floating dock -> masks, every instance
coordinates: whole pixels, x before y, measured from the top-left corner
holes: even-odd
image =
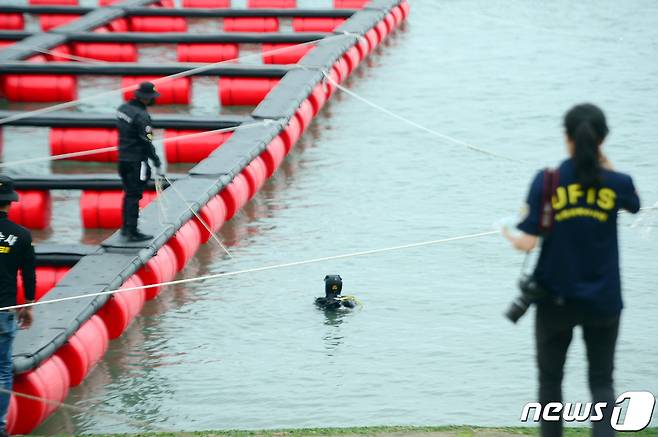
[[[61,103],[78,99],[78,75],[120,75],[122,88],[150,79],[181,75],[158,82],[159,104],[190,104],[193,74],[217,77],[221,105],[255,106],[248,116],[221,116],[153,115],[153,127],[165,129],[165,157],[168,163],[189,162],[196,164],[187,174],[170,175],[171,184],[159,196],[148,190],[141,206],[141,229],[155,238],[144,243],[126,243],[117,232],[97,246],[63,245],[38,245],[37,299],[65,301],[36,306],[34,327],[17,333],[14,352],[15,392],[30,397],[12,396],[7,426],[11,434],[28,434],[45,420],[103,357],[111,340],[120,337],[148,300],[156,298],[162,289],[157,286],[115,294],[101,293],[124,288],[149,286],[169,282],[211,237],[206,224],[214,234],[256,194],[273,174],[336,89],[389,34],[406,19],[410,9],[406,0],[333,0],[334,9],[310,10],[296,8],[296,0],[248,0],[248,9],[231,9],[230,0],[183,0],[180,9],[170,0],[100,0],[97,8],[79,7],[76,0],[30,0],[30,6],[0,6],[0,72],[3,98],[8,101]],[[10,218],[31,229],[48,229],[53,212],[50,189],[82,190],[80,209],[83,228],[117,229],[121,223],[121,185],[115,175],[22,175],[15,177],[21,200],[12,206]],[[50,153],[83,161],[116,162],[117,136],[112,115],[64,111],[24,113],[17,111],[0,111],[1,125],[50,127]],[[178,63],[148,64],[138,62],[137,43],[175,44]],[[209,34],[187,33],[187,18],[222,18],[224,31]],[[263,65],[234,64],[242,44],[261,44]],[[37,16],[42,32],[25,31],[25,15]],[[196,137],[176,139],[184,135],[230,128],[235,130]],[[293,32],[280,32],[281,18],[290,20]],[[83,294],[88,298],[65,300]]]

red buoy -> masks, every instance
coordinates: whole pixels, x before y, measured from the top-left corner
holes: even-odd
[[[359,52],[360,58],[362,62],[368,55],[371,51],[370,48],[370,44],[367,38],[363,37],[360,37],[358,42],[356,45],[356,47]]]
[[[235,62],[239,55],[239,49],[238,44],[224,44],[206,43],[184,44],[177,44],[177,62],[191,62],[212,63],[226,61],[231,61]]]
[[[71,387],[75,387],[82,383],[84,379],[90,370],[88,353],[85,349],[85,345],[78,337],[75,333],[67,340],[67,342],[58,349],[56,354],[64,363],[69,371]]]
[[[316,116],[324,106],[327,100],[328,94],[328,88],[325,83],[321,82],[316,85],[313,90],[309,97],[309,101],[311,102],[314,111],[313,115]]]
[[[12,74],[4,75],[3,88],[3,92],[7,100],[12,101],[37,102],[55,102],[77,100],[77,89],[75,76],[71,75],[22,74],[18,75]]]
[[[276,136],[261,154],[260,157],[262,158],[266,168],[266,174],[267,178],[271,177],[276,171],[285,157],[286,153],[286,149],[283,141],[280,136]]]
[[[338,82],[341,83],[345,81],[349,76],[350,72],[348,63],[343,56],[333,65],[335,69],[338,74]]]
[[[191,135],[203,132],[196,130],[177,130],[167,129],[164,135],[164,144],[166,159],[168,163],[197,163],[206,158],[215,150],[227,141],[231,136],[233,132],[219,132],[196,137],[186,138],[176,138],[182,136]]]
[[[302,132],[302,127],[298,117],[294,116],[289,120],[287,127],[280,134],[285,146],[286,150],[286,154],[289,153],[292,148],[297,142],[301,136]]]
[[[17,406],[15,397],[13,394],[10,396],[10,400],[6,418],[6,430],[9,435],[15,434],[14,429],[16,422],[17,416]]]
[[[82,192],[80,200],[80,210],[84,229],[119,229],[122,225],[122,213],[123,191],[119,190],[96,191],[92,190],[86,190]],[[140,208],[144,208],[157,197],[155,191],[145,191],[139,204]]]
[[[380,44],[385,38],[388,34],[388,27],[385,20],[380,20],[377,24],[374,29],[376,32],[378,39],[378,44]]]
[[[171,281],[175,276],[177,269],[177,263],[175,254],[168,244],[166,244],[158,250],[157,254],[148,261],[136,274],[142,281],[144,285],[149,285],[158,284]],[[160,294],[162,287],[160,286],[150,287],[145,289],[145,296],[146,300],[152,300]]]
[[[314,117],[314,109],[313,105],[308,98],[304,100],[295,114],[299,121],[301,126],[301,131],[302,133],[308,128]]]
[[[129,29],[133,32],[187,32],[187,23],[184,17],[151,16],[134,16],[128,17]]]
[[[106,352],[109,345],[109,335],[106,326],[101,318],[97,315],[93,315],[91,318],[81,325],[78,329],[56,353],[59,358],[61,358],[67,369],[70,376],[70,386],[78,386],[102,358]]]
[[[393,15],[396,27],[400,25],[404,20],[404,12],[403,12],[401,7],[398,5],[391,10],[391,14]]]
[[[295,32],[332,32],[347,20],[344,18],[316,17],[295,17],[292,21],[292,27]]]
[[[74,42],[72,44],[73,52],[76,56],[110,62],[137,62],[138,56],[137,45],[128,43],[100,43]]]
[[[261,188],[267,178],[267,169],[265,164],[259,155],[241,172],[246,178],[249,190],[249,199],[252,199]]]
[[[13,432],[17,434],[28,434],[41,423],[56,407],[56,403],[62,403],[68,394],[70,382],[68,371],[62,360],[57,356],[53,356],[40,364],[37,369],[15,376],[14,391],[32,397],[30,398],[16,396],[16,419]]]
[[[224,32],[279,32],[279,20],[275,17],[226,17],[224,20]]]
[[[35,300],[38,301],[50,291],[68,272],[71,268],[64,266],[37,266],[35,270],[36,272],[36,281]],[[22,274],[17,275],[17,304],[25,304],[25,299]]]
[[[116,129],[106,128],[58,128],[51,128],[49,137],[50,143],[51,155],[55,156],[115,147],[114,148],[118,147],[118,133]],[[62,158],[68,160],[94,162],[116,162],[118,159],[118,148],[117,150],[107,151],[79,156],[74,156]]]
[[[24,30],[24,15],[21,13],[2,13],[0,16],[0,30]]]
[[[262,45],[263,59],[263,64],[296,64],[310,51],[315,47],[312,45],[299,45],[287,43],[280,43],[272,44],[266,43]]]
[[[260,8],[283,9],[297,8],[296,0],[248,0],[247,5],[248,8]]]
[[[144,305],[145,299],[145,293],[144,289],[138,289],[114,293],[97,314],[103,321],[108,331],[109,339],[115,339],[121,336],[124,331],[128,328],[134,319],[141,311]],[[137,275],[133,275],[121,285],[121,289],[126,289],[144,286],[141,280]]]
[[[405,20],[408,16],[410,12],[410,5],[407,0],[403,0],[400,4],[399,6],[403,13],[403,17]]]
[[[356,45],[350,48],[344,55],[343,58],[346,62],[348,67],[348,75],[350,75],[358,66],[362,59],[361,53]]]
[[[230,220],[249,200],[249,188],[248,183],[244,175],[240,172],[220,193],[220,195],[224,201],[227,210],[226,221]]]
[[[335,8],[344,9],[362,9],[369,0],[334,0],[333,4]]]
[[[278,78],[226,77],[220,77],[219,82],[219,89],[220,101],[223,106],[257,106],[279,82]]]
[[[41,14],[39,17],[40,26],[42,30],[46,32],[51,30],[57,27],[67,24],[80,18],[80,15],[68,14]]]
[[[368,42],[369,48],[369,54],[373,52],[380,42],[378,33],[374,28],[369,30],[365,33],[365,37]]]
[[[191,79],[188,77],[181,77],[183,78],[168,79],[156,82],[156,90],[161,94],[156,100],[156,104],[189,104],[191,97]],[[122,78],[121,85],[122,89],[132,86],[136,86],[145,81],[151,82],[160,78],[151,76],[126,76]],[[131,100],[134,96],[134,89],[129,91],[124,90],[123,97],[125,101]]]
[[[187,8],[229,8],[231,5],[229,0],[182,0],[182,7]]]
[[[52,215],[52,202],[50,192],[46,190],[17,190],[19,197],[19,201],[11,204],[9,212],[9,219],[16,223],[31,229],[44,229],[50,226]]]
[[[219,195],[216,195],[208,201],[208,202],[204,207],[199,210],[198,214],[213,234],[220,230],[225,222],[227,213],[224,201]],[[195,216],[194,219],[197,223],[200,231],[202,245],[205,243],[211,238],[211,234],[201,222]]]
[[[174,252],[176,263],[176,271],[181,271],[195,254],[201,243],[201,233],[198,225],[194,220],[190,220],[181,227],[167,243],[167,244]]]

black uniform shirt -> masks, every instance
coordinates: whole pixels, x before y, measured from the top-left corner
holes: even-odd
[[[132,100],[121,105],[118,109],[116,114],[117,118],[117,127],[119,135],[119,161],[135,162],[146,161],[150,158],[158,168],[160,165],[160,160],[152,143],[153,136],[152,132],[151,119],[145,104],[138,100]]]
[[[36,277],[35,270],[35,256],[30,232],[25,228],[10,221],[6,212],[0,211],[0,307],[16,306],[17,284],[17,271],[21,268],[26,300],[35,300]]]

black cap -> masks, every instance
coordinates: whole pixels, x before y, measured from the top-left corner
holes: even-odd
[[[150,99],[156,98],[161,95],[156,91],[154,83],[149,82],[142,82],[134,93],[137,98]]]
[[[18,201],[19,199],[17,192],[14,189],[14,182],[12,178],[8,176],[4,175],[0,175],[0,202],[9,202]]]

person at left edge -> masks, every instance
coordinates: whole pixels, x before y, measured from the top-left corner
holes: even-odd
[[[29,231],[9,220],[8,213],[11,202],[18,201],[18,196],[13,187],[13,179],[0,174],[0,309],[17,305],[17,273],[19,269],[22,271],[25,299],[27,303],[32,303],[35,298],[36,281],[35,266],[35,258],[31,235]],[[15,336],[17,321],[25,330],[31,326],[33,318],[32,307],[25,307],[18,310],[10,309],[0,310],[0,390],[0,437],[7,436],[6,421],[13,381],[13,371],[12,348]]]
[[[135,97],[128,102],[121,105],[117,111],[117,127],[119,135],[119,158],[118,171],[121,178],[124,192],[122,215],[123,224],[120,234],[129,241],[135,242],[148,240],[153,237],[138,231],[139,204],[148,180],[151,176],[151,170],[148,161],[152,161],[158,174],[162,174],[161,167],[161,161],[152,142],[153,138],[151,119],[146,107],[153,105],[160,94],[156,91],[154,84],[150,82],[142,82],[134,93]]]

